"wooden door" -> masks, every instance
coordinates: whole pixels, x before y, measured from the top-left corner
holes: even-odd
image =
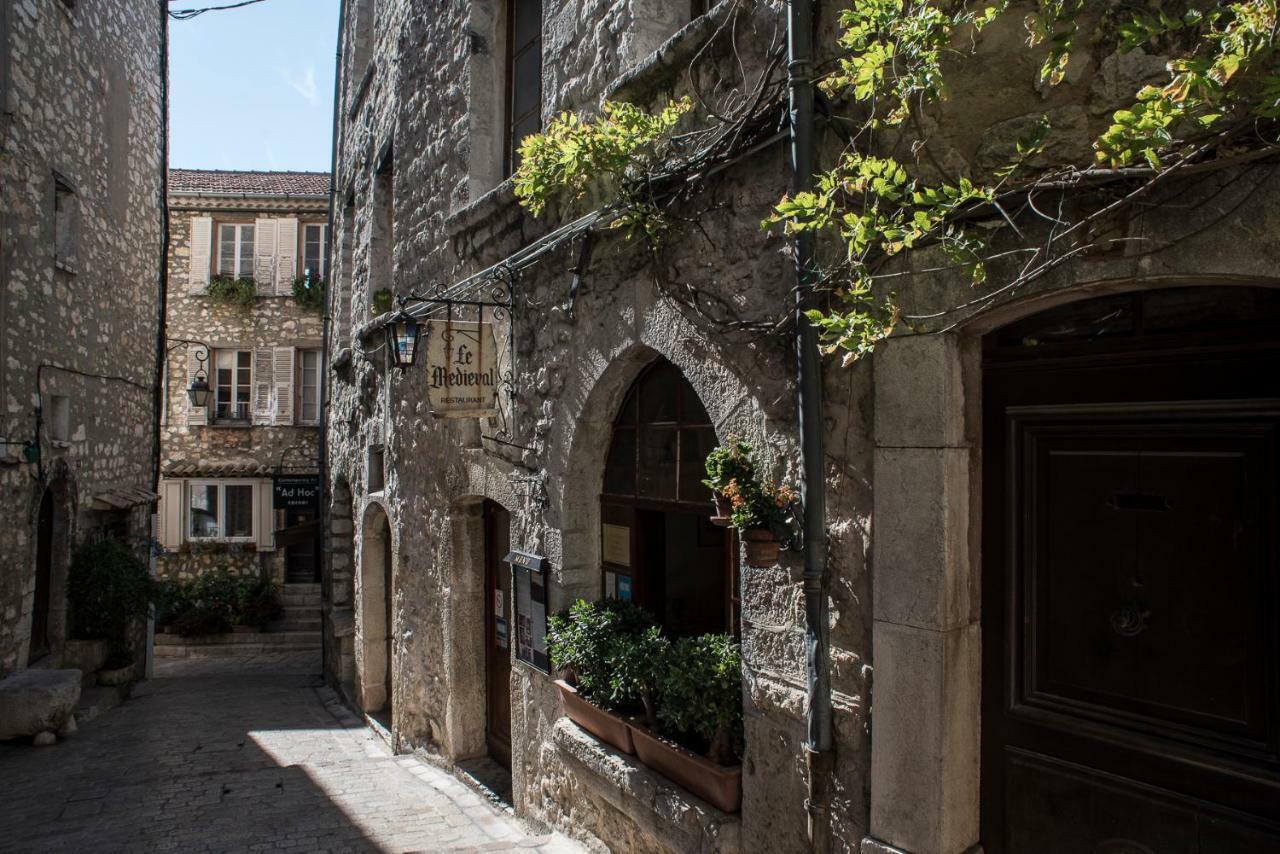
[[[32,663],[49,652],[49,616],[52,579],[54,526],[54,501],[52,489],[46,489],[41,502],[38,520],[34,595],[28,661]]]
[[[511,764],[511,743],[510,676],[511,662],[511,569],[503,560],[510,550],[510,517],[508,512],[495,502],[486,501],[484,506],[486,583],[485,632],[487,699],[487,719],[486,732],[488,749],[493,759],[509,769]]]
[[[391,532],[389,522],[385,516],[381,519],[383,548],[383,597],[385,636],[385,657],[384,686],[386,699],[383,709],[387,726],[390,727],[393,720],[393,677],[394,655],[394,576]]]
[[[1280,851],[1280,575],[1277,564],[1280,502],[1280,353],[1272,341],[1225,334],[1214,340],[1134,333],[1110,343],[1099,340],[988,355],[985,383],[984,488],[982,835],[987,854],[1257,854]]]

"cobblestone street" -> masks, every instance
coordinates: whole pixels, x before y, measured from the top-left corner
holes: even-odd
[[[495,851],[574,852],[577,846],[557,836],[539,836],[451,776],[411,757],[393,756],[380,739],[345,709],[315,674],[319,668],[318,655],[292,653],[241,659],[196,658],[159,661],[157,678],[138,684],[130,701],[106,713],[54,747],[0,746],[0,771],[5,797],[0,800],[0,852]]]

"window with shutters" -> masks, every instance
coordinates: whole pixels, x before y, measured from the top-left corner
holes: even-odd
[[[218,231],[217,272],[221,276],[250,279],[254,278],[254,256],[255,228],[253,224],[220,224]]]
[[[297,408],[299,424],[312,425],[319,423],[320,379],[320,351],[315,349],[302,349],[297,351],[297,367],[298,375],[296,384],[298,397]]]
[[[192,540],[248,541],[255,538],[255,486],[254,482],[190,481],[188,485],[188,514],[187,535]]]
[[[323,224],[306,224],[303,229],[303,270],[302,275],[309,276],[314,279],[325,279],[328,274],[327,226]]]
[[[504,175],[511,175],[519,165],[519,146],[527,136],[537,133],[541,130],[542,86],[542,0],[510,0],[508,8],[506,148],[505,152]]]
[[[250,405],[252,390],[252,352],[245,350],[216,350],[215,355],[215,419],[225,421],[247,421],[250,416]]]

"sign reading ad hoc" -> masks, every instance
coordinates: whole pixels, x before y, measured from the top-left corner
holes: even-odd
[[[427,379],[430,404],[434,415],[446,417],[496,417],[498,413],[498,378],[496,337],[491,323],[464,321],[428,321]]]

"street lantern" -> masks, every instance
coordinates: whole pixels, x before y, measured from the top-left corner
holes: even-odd
[[[188,396],[193,407],[200,408],[207,406],[211,392],[204,366],[208,358],[207,352],[197,350],[195,355],[198,365],[197,370],[188,389]]]
[[[387,342],[393,365],[400,368],[412,367],[416,358],[420,327],[419,321],[402,309],[391,319],[386,328]]]

